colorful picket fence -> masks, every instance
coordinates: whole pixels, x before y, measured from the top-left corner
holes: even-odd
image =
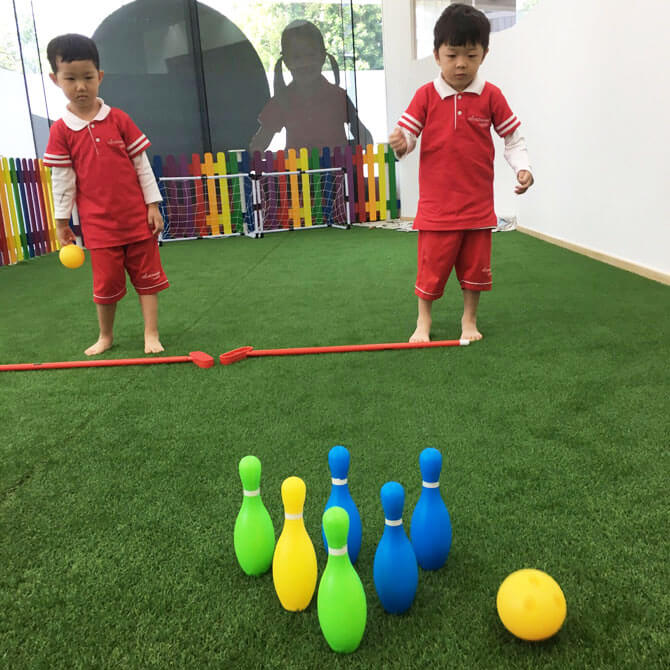
[[[39,159],[25,159],[0,157],[0,265],[7,265],[55,251],[60,248],[56,235],[50,170]]]
[[[190,236],[202,237],[250,234],[256,231],[253,208],[246,203],[251,202],[252,180],[244,176],[283,172],[296,172],[283,178],[296,188],[289,188],[289,224],[278,218],[273,229],[290,229],[310,227],[328,205],[327,198],[311,197],[305,172],[340,168],[347,183],[348,222],[355,224],[398,218],[400,205],[397,195],[395,156],[387,144],[372,145],[330,149],[293,150],[250,154],[246,151],[231,151],[212,154],[185,156],[153,157],[153,168],[157,177],[236,176],[240,178],[195,181],[196,205],[190,218]],[[0,158],[0,265],[7,265],[55,251],[60,248],[56,235],[50,170],[39,159]],[[178,181],[160,181],[164,194],[179,196],[179,190],[186,187]],[[318,185],[332,179],[331,172],[311,175]],[[164,206],[164,215],[169,225],[170,210]],[[270,220],[267,227],[272,230],[273,224]],[[279,189],[283,181],[278,178]]]
[[[268,227],[292,229],[310,227],[313,219],[320,215],[321,198],[309,198],[310,189],[305,172],[309,170],[342,168],[347,182],[349,221],[354,224],[398,218],[400,205],[397,194],[396,160],[391,148],[385,144],[338,148],[331,152],[329,148],[293,150],[250,154],[246,151],[218,152],[215,157],[210,152],[203,155],[154,157],[153,167],[164,194],[165,204],[163,212],[169,232],[171,203],[179,202],[191,209],[190,230],[180,230],[180,237],[207,237],[252,234],[256,226],[251,205],[252,182],[244,176],[252,174],[256,177],[269,173],[292,172],[297,173],[278,179],[278,188],[282,189],[283,179],[291,185],[285,189],[290,194],[288,203],[291,225],[285,224],[286,218],[278,216],[276,226],[271,221]],[[200,180],[188,185],[181,178],[237,176],[233,178]],[[314,178],[317,182],[317,194],[319,180],[329,180],[328,172]],[[187,193],[186,188],[196,190]]]

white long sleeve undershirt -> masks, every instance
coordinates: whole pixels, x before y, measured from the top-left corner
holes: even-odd
[[[532,173],[526,143],[524,138],[518,129],[504,138],[505,145],[504,154],[505,159],[517,175],[520,170],[526,170]],[[410,132],[406,129],[398,126],[397,127],[403,134],[407,143],[407,150],[399,160],[401,160],[415,149],[417,142],[417,138]]]
[[[55,219],[69,219],[71,215],[76,199],[76,175],[73,167],[52,167],[52,186],[54,201]],[[138,176],[138,180],[143,193],[144,200],[146,204],[161,202],[162,198],[151,166],[145,151],[131,159]]]

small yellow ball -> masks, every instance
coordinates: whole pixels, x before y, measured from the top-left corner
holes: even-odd
[[[60,262],[66,267],[72,269],[78,268],[84,263],[85,257],[84,251],[78,246],[74,244],[68,244],[60,249],[59,256]]]
[[[531,569],[521,569],[509,575],[502,583],[498,591],[496,604],[499,616],[504,626],[513,634],[523,640],[536,641],[547,639],[557,633],[565,620],[567,609],[565,597],[558,583],[549,575],[539,570]]]

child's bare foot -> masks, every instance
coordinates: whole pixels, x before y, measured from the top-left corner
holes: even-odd
[[[425,343],[430,342],[430,330],[432,322],[432,301],[427,300],[420,297],[418,299],[418,311],[417,326],[409,341],[411,343]]]
[[[160,342],[158,335],[145,335],[145,354],[164,352],[164,348]]]
[[[475,341],[480,340],[484,337],[478,330],[475,322],[466,321],[464,318],[462,321],[462,331],[460,339],[465,339],[471,341]]]
[[[412,335],[409,340],[410,343],[415,343],[430,342],[430,323],[426,323],[418,320],[416,329]]]
[[[85,350],[85,354],[88,356],[96,355],[102,353],[112,347],[113,342],[113,338],[100,336],[97,342]]]

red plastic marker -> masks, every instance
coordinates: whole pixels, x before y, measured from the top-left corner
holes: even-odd
[[[315,354],[332,353],[343,353],[367,351],[427,348],[439,347],[460,346],[469,346],[469,340],[448,340],[423,343],[411,343],[407,342],[397,343],[390,343],[312,347],[292,348],[259,350],[255,350],[250,346],[241,347],[220,355],[219,359],[221,364],[228,365],[250,357]]]
[[[200,351],[195,351],[186,356],[159,357],[147,358],[73,361],[38,363],[0,365],[0,371],[20,371],[54,369],[66,369],[90,367],[106,367],[171,363],[191,362],[201,368],[210,368],[214,366],[214,358],[208,354]]]

